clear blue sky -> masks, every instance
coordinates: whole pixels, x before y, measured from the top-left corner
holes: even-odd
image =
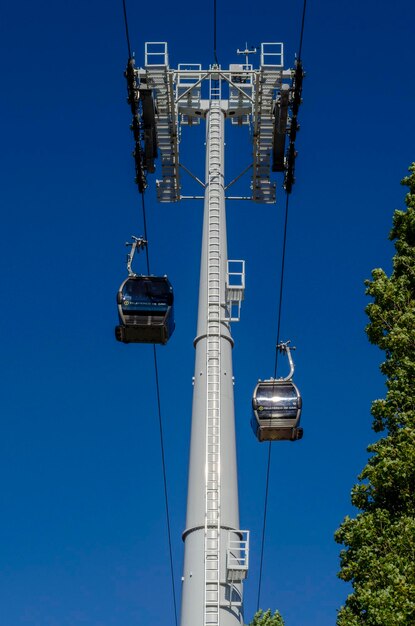
[[[171,626],[173,619],[151,346],[118,345],[112,336],[116,317],[115,293],[125,274],[124,243],[132,234],[142,234],[138,194],[133,182],[132,140],[123,71],[127,57],[121,1],[23,2],[4,6],[1,27],[2,212],[1,245],[3,320],[0,327],[2,354],[2,424],[0,440],[0,626]],[[370,402],[384,393],[384,383],[377,369],[382,355],[365,340],[364,281],[374,266],[389,268],[393,247],[387,240],[393,209],[403,206],[404,191],[398,183],[415,157],[414,6],[409,0],[327,2],[309,2],[302,58],[307,71],[298,143],[297,179],[290,205],[285,299],[281,335],[296,344],[297,382],[304,396],[303,442],[274,447],[261,606],[280,609],[288,626],[332,626],[349,587],[336,579],[339,549],[332,536],[345,514],[352,513],[349,492],[367,457],[366,447],[372,440]],[[252,566],[245,590],[246,622],[255,611],[267,447],[256,442],[249,427],[251,394],[257,379],[272,375],[273,367],[284,194],[279,183],[278,206],[229,205],[229,257],[247,259],[247,291],[240,324],[234,327],[234,358],[241,524],[252,531]],[[176,587],[180,590],[192,385],[202,204],[157,205],[150,190],[148,212],[153,272],[168,273],[175,288],[177,328],[169,345],[158,350],[170,496]],[[139,3],[128,0],[130,34],[138,65],[143,61],[144,41],[169,41],[172,67],[182,62],[212,63],[212,7],[203,3]],[[218,57],[223,66],[237,61],[236,48],[266,41],[285,41],[287,62],[292,63],[298,42],[302,2],[226,4],[218,0]],[[249,161],[249,144],[234,131],[227,136],[227,170],[230,176]],[[202,134],[190,129],[183,133],[183,160],[203,176]]]

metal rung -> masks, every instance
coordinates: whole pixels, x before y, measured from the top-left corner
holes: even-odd
[[[220,463],[220,385],[221,381],[220,352],[221,292],[220,231],[220,212],[221,192],[219,185],[223,183],[220,174],[221,163],[220,128],[220,109],[218,108],[216,121],[213,112],[209,119],[209,131],[210,143],[208,168],[210,173],[208,180],[208,263],[208,295],[206,372],[207,408],[206,437],[206,457],[207,471],[205,492],[206,508],[205,539],[205,601],[203,626],[219,626],[220,590],[219,572],[220,568],[220,477],[219,473]],[[220,93],[214,90],[210,93]]]

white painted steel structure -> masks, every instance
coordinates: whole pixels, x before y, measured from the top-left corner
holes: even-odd
[[[225,195],[228,189],[247,172],[252,172],[250,195],[234,199],[248,199],[261,203],[275,203],[275,184],[271,179],[271,165],[273,110],[283,83],[291,82],[293,71],[283,69],[283,43],[262,43],[259,70],[247,63],[230,65],[228,71],[212,65],[207,71],[197,64],[180,64],[177,69],[169,69],[167,44],[163,42],[146,43],[144,68],[134,69],[138,84],[152,89],[155,103],[157,143],[161,160],[161,178],[157,183],[158,199],[162,202],[175,202],[185,198],[204,198],[204,218],[201,261],[197,334],[194,344],[196,349],[186,528],[183,537],[185,544],[181,618],[181,626],[237,626],[243,624],[243,603],[242,584],[247,575],[249,562],[249,532],[240,530],[239,519],[234,413],[231,322],[239,320],[245,285],[245,261],[228,262],[225,205]],[[251,164],[235,179],[225,186],[224,127],[226,119],[239,126],[249,126],[252,131],[253,150]],[[204,183],[179,162],[180,124],[192,125],[199,124],[201,119],[206,119],[206,162]],[[204,189],[204,196],[182,196],[180,169],[189,173]]]
[[[196,355],[186,529],[184,534],[185,546],[181,622],[181,626],[208,626],[243,624],[241,576],[232,578],[228,573],[242,571],[242,559],[238,557],[243,534],[239,529],[239,521],[233,395],[232,350],[233,343],[230,332],[225,299],[226,292],[227,254],[224,184],[224,112],[219,98],[211,98],[206,116],[206,181],[197,336],[195,340]],[[227,553],[230,544],[235,560],[227,569]],[[211,86],[211,95],[218,95],[220,86]]]

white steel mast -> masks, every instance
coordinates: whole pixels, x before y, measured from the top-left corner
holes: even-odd
[[[234,411],[231,322],[238,321],[245,287],[244,261],[228,261],[225,204],[225,191],[246,173],[251,171],[251,194],[247,197],[228,197],[269,204],[275,203],[275,184],[271,179],[271,161],[273,146],[275,111],[291,88],[293,70],[283,70],[283,43],[261,43],[259,70],[247,63],[230,65],[226,71],[216,64],[207,70],[196,64],[180,64],[176,71],[169,68],[166,42],[145,43],[145,67],[133,70],[139,91],[152,91],[155,105],[155,126],[162,178],[157,181],[157,195],[160,202],[176,202],[182,199],[204,198],[204,214],[201,261],[194,381],[186,527],[183,536],[185,546],[182,594],[181,626],[238,626],[243,624],[243,603],[242,584],[247,575],[249,555],[249,532],[240,530],[238,496]],[[239,176],[226,186],[224,176],[224,129],[225,119],[238,126],[250,125],[252,129],[253,150],[251,163]],[[198,125],[201,119],[206,119],[206,158],[204,183],[179,162],[179,124]],[[180,169],[191,175],[204,189],[204,196],[181,196]],[[282,135],[290,129],[290,117]]]
[[[224,178],[224,126],[225,112],[221,106],[219,80],[218,87],[211,87],[209,107],[206,117],[206,161],[204,214],[197,335],[195,342],[196,351],[186,530],[184,534],[185,546],[181,626],[218,625],[228,626],[243,623],[242,608],[242,586],[240,581],[227,580],[226,559],[229,542],[235,542],[235,548],[240,549],[239,519],[234,414],[232,359],[232,340],[225,310],[225,290],[227,266],[227,253]]]

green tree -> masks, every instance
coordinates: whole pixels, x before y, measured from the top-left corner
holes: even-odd
[[[339,578],[352,583],[353,590],[338,613],[337,626],[415,626],[415,163],[409,169],[410,175],[401,182],[410,189],[405,198],[407,209],[395,211],[390,239],[395,242],[395,255],[393,259],[393,270],[389,278],[381,268],[372,271],[372,280],[366,281],[367,293],[374,300],[365,308],[370,321],[365,329],[370,342],[378,346],[385,354],[385,360],[379,367],[386,378],[386,397],[372,402],[373,431],[383,434],[380,439],[368,447],[371,456],[352,491],[352,504],[360,510],[355,519],[346,517],[335,535],[336,541],[345,546],[340,555],[341,567]]]
[[[284,626],[284,622],[279,612],[277,610],[273,615],[270,609],[264,612],[260,610],[256,613],[250,625],[251,626]]]

